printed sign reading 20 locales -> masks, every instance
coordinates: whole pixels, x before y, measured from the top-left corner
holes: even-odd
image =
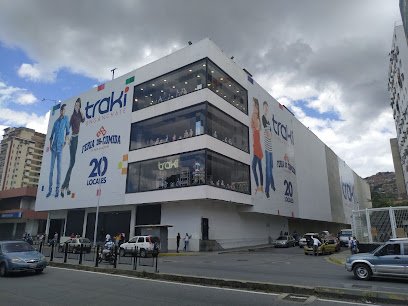
[[[90,161],[89,166],[91,167],[91,171],[89,177],[88,175],[87,184],[88,186],[91,185],[105,184],[107,180],[105,176],[106,173],[108,168],[108,159],[104,156],[99,159],[95,158]]]

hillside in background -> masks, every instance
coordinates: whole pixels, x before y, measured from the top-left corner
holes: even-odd
[[[373,208],[381,207],[396,206],[408,206],[408,201],[405,199],[398,199],[398,192],[396,184],[395,173],[393,172],[378,172],[378,173],[369,177],[365,178],[370,186],[371,195]]]

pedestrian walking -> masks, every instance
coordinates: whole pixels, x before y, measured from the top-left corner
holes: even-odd
[[[350,235],[348,242],[348,247],[351,253],[352,254],[353,254],[352,245],[352,238]]]
[[[177,248],[177,253],[179,253],[180,240],[181,238],[180,233],[178,233],[176,238]]]
[[[314,237],[312,237],[313,241],[313,251],[315,256],[319,255],[318,254],[318,248],[321,244],[320,240]]]
[[[351,254],[357,254],[358,252],[358,242],[355,236],[354,236],[351,241]]]

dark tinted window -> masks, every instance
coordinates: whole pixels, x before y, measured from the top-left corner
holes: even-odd
[[[130,150],[133,150],[192,137],[204,134],[205,133],[246,152],[249,152],[248,143],[248,127],[233,118],[207,102],[142,121],[133,123],[131,129],[131,137]]]
[[[153,118],[140,122],[133,123],[131,129],[131,139],[130,150],[140,149],[141,148],[179,140],[200,135],[204,133],[205,117],[206,105],[205,103],[194,106]]]
[[[218,187],[231,190],[249,194],[250,181],[249,178],[249,166],[221,155],[212,151],[208,151],[207,158],[207,184]]]
[[[159,77],[140,84],[134,87],[133,106],[132,110],[135,111],[196,91],[204,88],[208,88],[235,107],[246,114],[248,113],[247,106],[247,90],[229,76],[209,59],[204,59],[183,67]]]
[[[249,166],[240,162],[231,159],[209,150],[196,151],[132,163],[128,165],[127,187],[126,192],[131,193],[163,189],[193,186],[204,184],[208,184],[212,186],[249,194],[250,187],[249,174]]]
[[[21,252],[34,251],[33,247],[27,243],[25,242],[17,242],[13,243],[7,243],[3,244],[3,252],[6,253]]]
[[[404,243],[403,245],[404,249],[404,254],[407,255],[408,255],[408,243]]]
[[[240,149],[246,152],[250,151],[249,150],[248,145],[248,127],[241,123],[215,107],[210,104],[208,105],[207,126],[206,133],[222,141]]]
[[[247,114],[248,112],[247,91],[238,83],[229,76],[222,70],[210,60],[208,60],[208,71],[207,84],[208,88],[215,92],[219,96],[243,112]]]
[[[133,111],[137,111],[146,107],[160,103],[186,94],[198,90],[205,88],[206,66],[206,61],[205,59],[186,66],[177,70],[134,87]]]
[[[139,237],[138,242],[138,243],[142,243],[145,242],[144,239],[144,237]]]
[[[129,164],[128,168],[127,193],[173,188],[204,184],[205,182],[205,151],[197,151],[195,152],[186,153],[158,158],[146,161]]]

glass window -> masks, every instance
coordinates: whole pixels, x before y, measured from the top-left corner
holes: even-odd
[[[205,87],[206,67],[206,59],[204,59],[181,68],[172,72],[134,87],[133,107],[133,111],[137,111],[146,107],[160,103],[183,95],[194,91],[202,89]]]
[[[184,187],[207,184],[217,187],[249,194],[250,186],[249,166],[211,151],[200,150],[192,152],[158,158],[129,164],[128,168],[127,187],[126,192],[131,193],[172,188]]]
[[[205,133],[246,152],[249,152],[248,143],[248,127],[206,102],[200,104],[139,122],[133,123],[131,129],[131,135],[130,150],[134,150],[160,144],[179,140],[190,137],[201,135]]]
[[[222,70],[217,66],[210,60],[208,60],[207,79],[207,87],[228,102],[246,114],[248,114],[248,104],[247,91],[239,84],[229,76]]]
[[[143,121],[139,122],[133,123],[131,127],[131,137],[130,150],[140,149],[141,148],[150,146],[169,142],[200,135],[204,133],[205,119],[205,111],[206,107],[205,103],[194,106]]]
[[[139,237],[138,242],[138,243],[142,243],[145,242],[144,239],[144,237]]]
[[[208,106],[207,125],[206,133],[216,138],[229,144],[246,152],[249,152],[248,143],[248,127],[236,120],[231,117],[220,110],[209,104]]]
[[[136,111],[148,107],[207,87],[217,94],[222,98],[246,114],[248,114],[247,105],[247,90],[240,85],[216,65],[208,59],[203,59],[164,75],[135,86],[134,90],[132,111]]]
[[[203,150],[164,157],[130,164],[129,163],[128,170],[127,192],[129,193],[171,188],[184,187],[202,184],[205,184],[205,151]]]
[[[207,184],[218,187],[232,190],[240,192],[249,194],[250,187],[249,172],[249,166],[221,155],[211,151],[207,151]]]

